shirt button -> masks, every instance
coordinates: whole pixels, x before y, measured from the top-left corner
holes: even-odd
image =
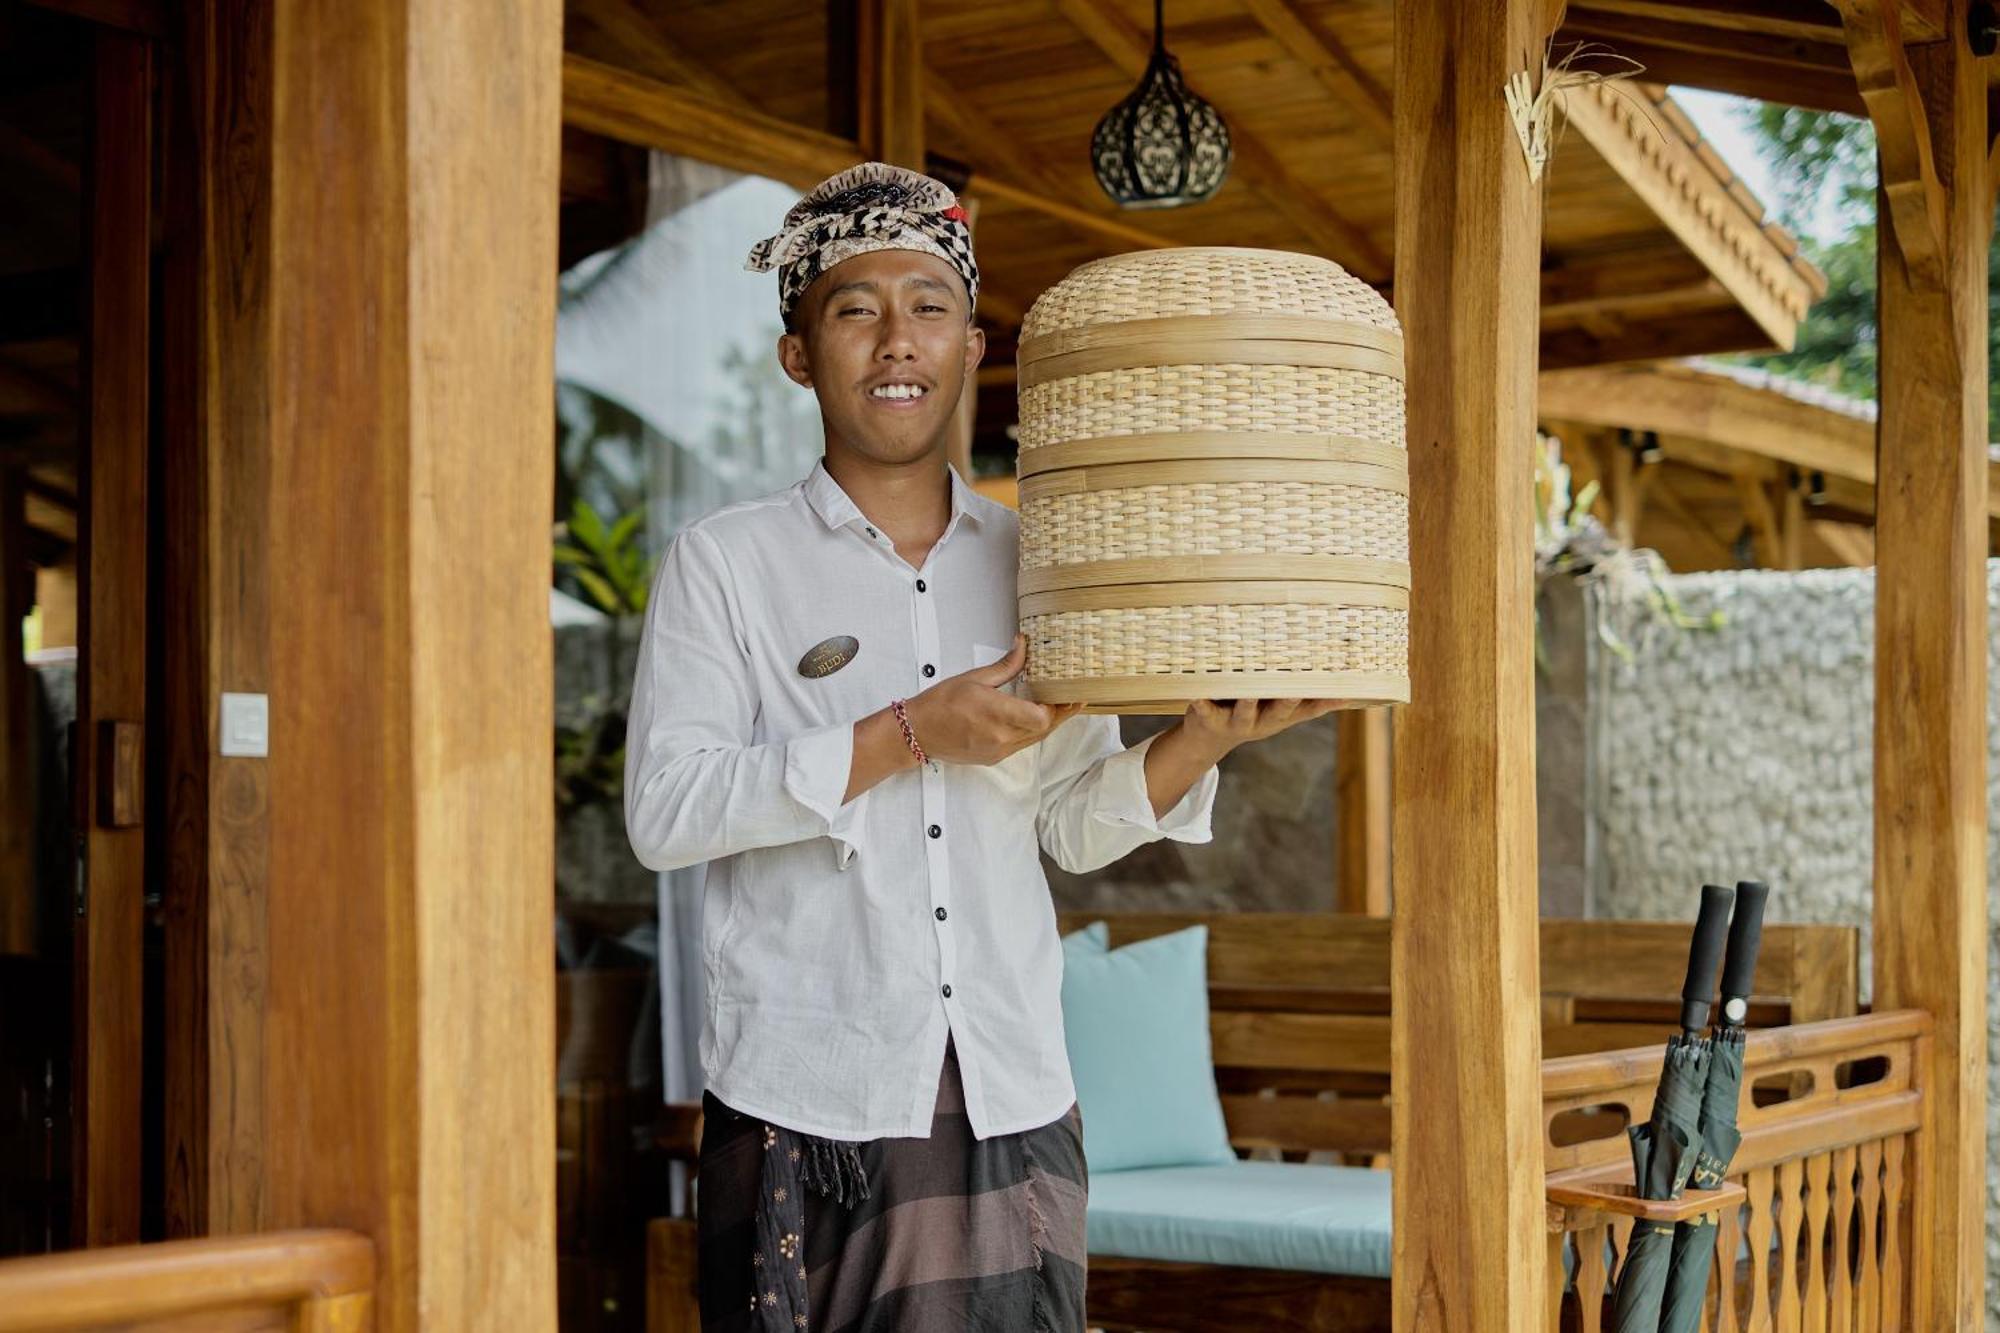
[[[927,678],[935,677],[936,669],[934,665],[926,663],[922,667],[922,675]]]
[[[868,527],[866,530],[867,534],[871,539],[877,537],[877,531],[872,527]]]
[[[949,999],[952,995],[952,987],[948,983],[941,986],[941,991],[943,998]]]
[[[942,834],[942,830],[940,826],[936,824],[931,824],[927,830],[928,836],[933,839],[941,838]]]
[[[935,909],[935,916],[937,920],[941,922],[946,920],[948,915],[947,910],[941,906]]]
[[[922,593],[927,591],[927,582],[920,578],[916,580],[915,586],[918,593]]]

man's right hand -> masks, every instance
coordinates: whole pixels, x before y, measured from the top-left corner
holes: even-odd
[[[984,765],[994,764],[1045,738],[1054,728],[1081,711],[1081,704],[1043,705],[1008,694],[1004,688],[1026,669],[1026,639],[1017,633],[1006,657],[948,678],[907,700],[905,707],[914,733],[927,755],[940,761]]]

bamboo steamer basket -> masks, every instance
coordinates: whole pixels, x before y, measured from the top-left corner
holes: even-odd
[[[1401,332],[1388,302],[1333,262],[1299,254],[1236,248],[1176,248],[1116,256],[1083,265],[1037,300],[1024,320],[1019,355],[1019,620],[1029,645],[1028,687],[1040,702],[1081,702],[1092,712],[1179,713],[1195,698],[1341,698],[1393,703],[1408,701],[1408,487]]]

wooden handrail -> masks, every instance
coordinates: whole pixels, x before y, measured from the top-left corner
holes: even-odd
[[[39,1333],[188,1315],[229,1307],[295,1304],[372,1292],[375,1276],[375,1247],[370,1237],[349,1231],[324,1229],[120,1246],[0,1261],[0,1333]]]
[[[1919,1010],[1896,1010],[1771,1029],[1754,1030],[1746,1035],[1745,1074],[1775,1062],[1812,1058],[1882,1043],[1911,1040],[1928,1034],[1933,1023],[1929,1014]],[[1547,1059],[1541,1067],[1544,1097],[1569,1096],[1657,1079],[1664,1057],[1663,1046],[1655,1046]]]

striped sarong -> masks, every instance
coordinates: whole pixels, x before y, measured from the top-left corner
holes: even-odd
[[[1077,1109],[1039,1129],[979,1141],[971,1134],[956,1057],[948,1047],[930,1136],[847,1144],[811,1139],[736,1112],[707,1094],[698,1184],[699,1290],[703,1333],[1084,1333],[1086,1171]]]

